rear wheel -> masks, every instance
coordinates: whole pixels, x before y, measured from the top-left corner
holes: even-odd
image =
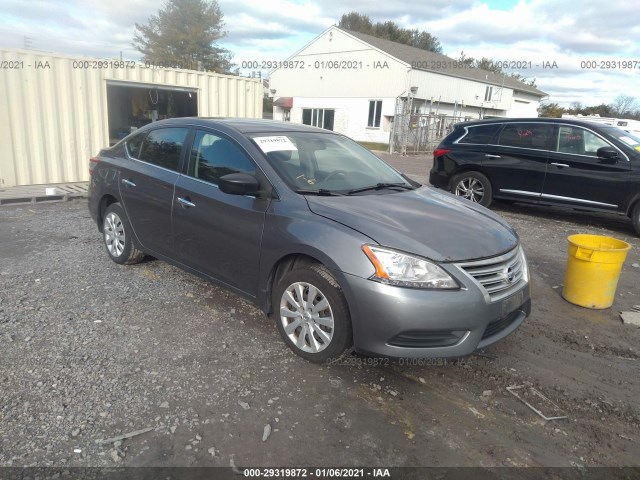
[[[474,171],[468,171],[455,176],[452,182],[452,192],[456,195],[467,199],[475,203],[488,207],[492,201],[492,189],[491,184],[487,177],[481,173]]]
[[[132,230],[127,218],[126,214],[119,203],[113,203],[106,208],[103,218],[103,237],[106,249],[108,254],[113,261],[119,264],[133,264],[138,263],[144,259],[144,252],[136,248],[132,238]]]
[[[633,208],[631,217],[632,219],[633,226],[635,230],[636,234],[640,236],[640,201],[638,201]]]
[[[313,264],[297,268],[285,274],[273,290],[272,304],[278,329],[286,344],[298,355],[312,362],[320,363],[339,358],[352,344],[352,332],[350,316],[345,297],[338,283],[326,267],[318,264]]]

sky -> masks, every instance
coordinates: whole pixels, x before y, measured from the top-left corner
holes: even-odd
[[[612,102],[620,94],[640,98],[640,13],[636,1],[624,0],[483,0],[429,0],[423,3],[412,0],[377,1],[354,0],[217,0],[224,16],[226,35],[219,44],[234,53],[234,62],[240,67],[243,61],[284,60],[325,30],[338,22],[342,14],[353,11],[370,16],[374,22],[391,20],[402,27],[427,31],[438,38],[446,55],[456,58],[462,53],[476,58],[487,57],[504,62],[518,62],[532,68],[506,70],[536,79],[538,88],[550,95],[547,100],[567,107],[576,100],[586,106]],[[70,55],[104,58],[120,58],[139,60],[141,55],[131,46],[135,22],[143,24],[162,7],[163,1],[154,0],[3,0],[0,9],[0,48],[26,48]],[[555,63],[558,68],[541,68]]]

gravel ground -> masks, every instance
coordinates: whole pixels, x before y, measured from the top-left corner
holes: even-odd
[[[0,466],[449,466],[640,466],[639,350],[640,328],[621,324],[617,313],[640,303],[640,253],[640,242],[624,218],[520,205],[494,207],[517,228],[530,260],[534,285],[532,316],[513,335],[486,351],[460,362],[405,365],[353,356],[341,365],[317,366],[294,356],[281,341],[275,328],[259,310],[238,297],[163,262],[151,259],[137,266],[122,267],[109,261],[84,200],[63,203],[0,208]],[[610,234],[633,245],[623,270],[614,306],[602,312],[568,305],[560,296],[566,252],[566,236],[572,233]],[[554,402],[567,419],[545,422],[505,390],[510,385],[534,386]],[[385,158],[421,181],[426,179],[428,158]],[[114,440],[119,435],[143,431],[130,439]]]

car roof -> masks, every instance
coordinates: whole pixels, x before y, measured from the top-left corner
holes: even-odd
[[[513,123],[532,122],[558,124],[569,124],[588,127],[597,127],[602,128],[611,127],[609,125],[598,122],[586,120],[582,120],[563,118],[533,117],[521,118],[504,118],[496,117],[496,118],[477,120],[457,123],[456,126],[473,126],[486,124],[503,123]]]
[[[335,132],[324,129],[296,123],[271,120],[246,118],[210,117],[182,117],[158,121],[148,125],[153,127],[168,126],[192,126],[209,127],[227,131],[232,130],[242,134],[253,133],[273,133],[296,132],[310,132],[330,134]]]

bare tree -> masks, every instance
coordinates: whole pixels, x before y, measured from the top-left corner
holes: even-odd
[[[622,116],[629,115],[638,107],[636,98],[629,95],[625,95],[621,94],[616,97],[611,104],[611,108],[615,115],[622,117]]]
[[[582,113],[582,111],[584,108],[584,106],[582,102],[578,101],[574,101],[570,103],[570,108],[575,114]]]

